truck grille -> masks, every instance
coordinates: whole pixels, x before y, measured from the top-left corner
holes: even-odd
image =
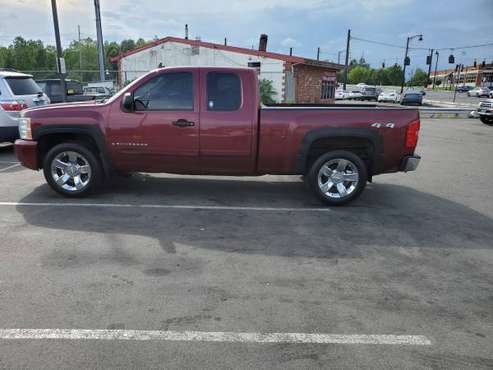
[[[481,102],[480,104],[480,108],[491,108],[493,107],[493,103],[487,102]]]

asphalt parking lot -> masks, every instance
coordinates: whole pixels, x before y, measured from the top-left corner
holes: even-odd
[[[92,368],[96,367],[227,368],[493,368],[493,128],[471,119],[423,120],[418,152],[424,157],[416,173],[377,176],[358,200],[345,207],[320,210],[320,205],[306,192],[298,177],[208,178],[142,174],[116,179],[105,191],[87,200],[66,200],[53,193],[45,183],[42,174],[19,167],[10,147],[0,148],[0,368]],[[122,337],[132,330],[150,330],[167,338],[147,340],[141,332],[134,338],[84,338],[84,330],[116,330]],[[381,340],[385,335],[423,338],[415,342],[403,343]],[[71,340],[53,330],[43,337],[39,329],[71,329]],[[311,334],[319,334],[329,343],[308,343]],[[26,329],[23,339],[6,339],[18,329]],[[267,333],[275,333],[268,344],[258,339]],[[376,338],[374,344],[362,343],[358,338]],[[169,339],[170,332],[182,339]]]

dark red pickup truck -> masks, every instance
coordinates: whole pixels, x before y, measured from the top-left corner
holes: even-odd
[[[115,172],[161,172],[203,175],[232,175],[296,174],[303,175],[314,193],[324,202],[331,205],[343,204],[359,195],[373,175],[390,172],[415,170],[421,157],[414,155],[420,126],[419,113],[416,109],[386,106],[365,106],[335,105],[331,106],[291,105],[261,107],[256,70],[245,68],[189,67],[185,68],[164,68],[153,71],[133,82],[106,102],[51,105],[24,111],[19,126],[21,140],[16,141],[16,154],[23,165],[34,170],[43,169],[46,180],[55,191],[67,196],[80,196],[88,194]]]

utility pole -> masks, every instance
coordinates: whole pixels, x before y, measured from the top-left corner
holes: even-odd
[[[81,40],[80,25],[78,25],[78,39],[79,57],[79,68],[80,72],[81,82],[83,82],[82,64],[82,49]]]
[[[430,79],[431,70],[432,66],[433,56],[434,49],[431,49],[430,51],[429,60],[428,75],[428,79],[427,84],[428,86],[428,82]]]
[[[105,73],[104,68],[105,70],[104,59],[104,48],[101,24],[100,5],[98,0],[94,0],[95,11],[96,19],[97,43],[98,55],[99,73],[100,81],[105,81]]]
[[[343,86],[343,90],[346,90],[348,75],[349,54],[350,44],[351,34],[351,30],[349,29],[348,28],[347,39],[346,50],[345,61],[344,80]]]
[[[438,62],[439,54],[438,49],[436,52],[435,50],[436,60],[434,74],[432,89],[434,89],[436,82],[436,78]]]
[[[409,58],[408,58],[409,44],[412,39],[419,37],[419,41],[423,40],[422,39],[422,35],[420,33],[419,35],[415,35],[407,37],[406,49],[405,54],[403,70],[403,78],[402,80],[400,93],[402,94],[404,89],[405,80],[406,74],[406,66],[411,63],[410,62]]]
[[[318,47],[317,50],[317,61],[319,61],[320,55],[320,47]]]
[[[339,52],[338,50],[338,60],[337,58],[338,64],[340,64],[340,60],[341,54],[342,52],[343,54],[344,50],[340,50]]]
[[[58,19],[57,11],[57,7],[56,0],[51,0],[52,9],[54,26],[55,35],[57,52],[57,63],[59,78],[60,78],[62,97],[62,101],[65,102],[66,100],[66,86],[64,74],[66,73],[65,61],[63,57],[63,53],[61,44]]]

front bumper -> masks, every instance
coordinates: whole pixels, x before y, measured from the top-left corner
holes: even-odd
[[[478,109],[477,113],[480,115],[489,116],[489,117],[493,116],[493,111],[489,110],[482,109]]]
[[[421,159],[421,157],[417,155],[413,155],[415,156],[406,156],[403,160],[401,164],[401,171],[407,172],[411,171],[415,171],[417,168]]]
[[[21,164],[26,167],[35,170],[39,169],[38,157],[37,142],[35,141],[22,140],[20,139],[15,141],[15,152],[18,159]]]

